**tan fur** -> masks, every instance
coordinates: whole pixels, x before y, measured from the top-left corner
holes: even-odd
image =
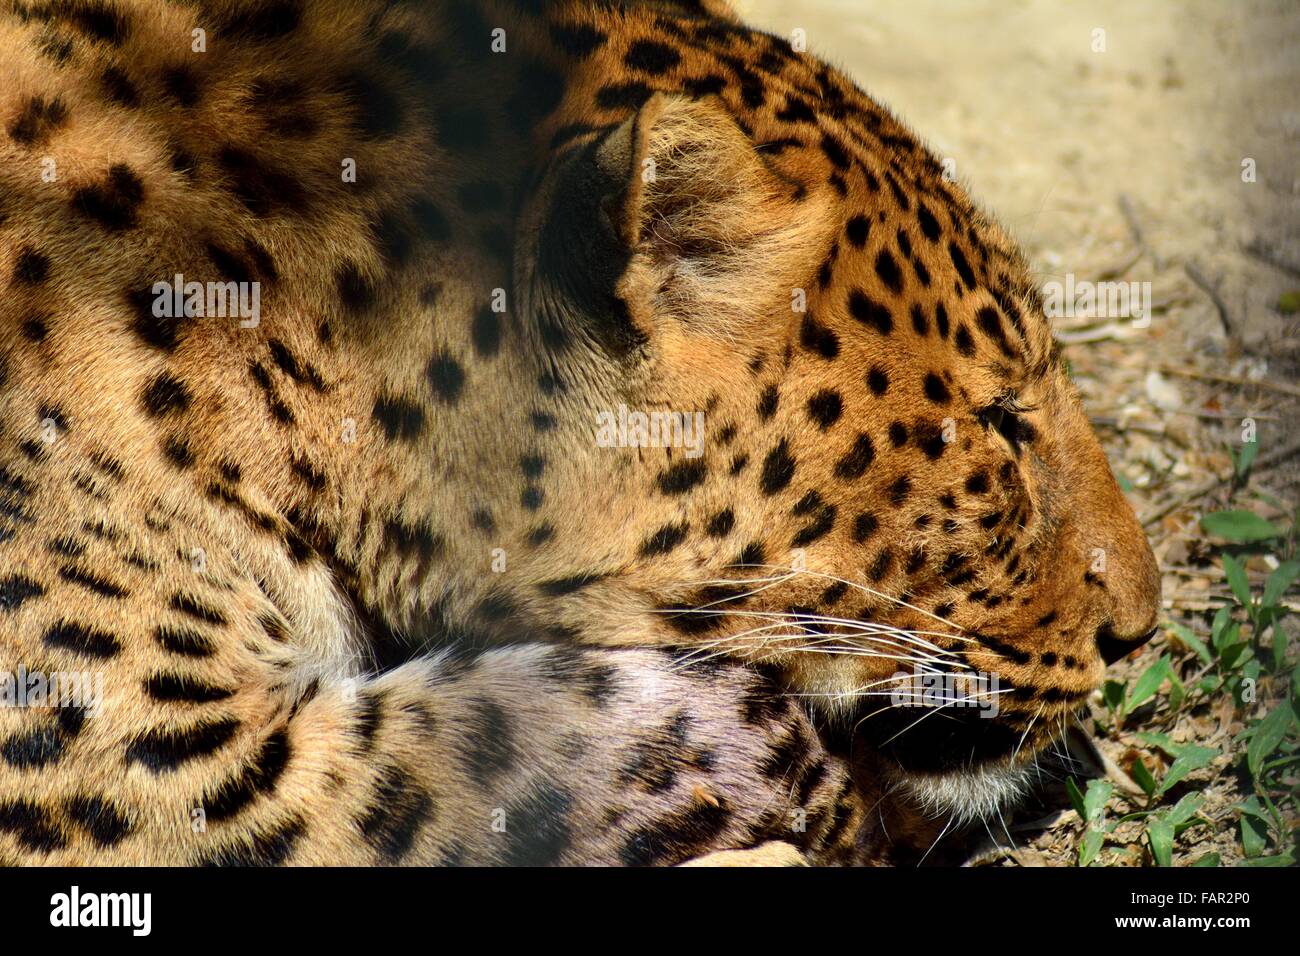
[[[874,852],[865,811],[888,792],[904,817],[926,804],[957,815],[1012,786],[978,784],[998,766],[1014,776],[1102,677],[1098,630],[1131,647],[1153,623],[1158,591],[1152,558],[1064,373],[1023,260],[902,125],[829,66],[715,12],[698,16],[672,3],[554,4],[538,19],[507,3],[405,5],[328,0],[268,22],[250,0],[184,4],[1,1],[0,29],[0,669],[99,667],[111,707],[80,725],[41,710],[0,710],[0,857],[68,862],[661,862],[787,838],[818,861],[858,861]],[[877,695],[919,639],[947,666],[995,672],[1018,690],[981,729],[1000,736],[951,748],[963,766],[929,766],[945,742],[879,729],[898,712]],[[178,273],[202,282],[244,277],[262,283],[260,324],[208,317],[160,322],[140,293]],[[706,415],[701,457],[680,448],[599,447],[596,415],[619,408]],[[541,797],[570,838],[503,845],[478,824],[494,806],[535,811]],[[630,770],[649,741],[670,752],[674,782],[662,790]],[[596,706],[559,677],[611,672],[619,693]],[[1014,449],[989,416],[1005,406],[1035,435]],[[465,767],[505,742],[510,771],[479,779]],[[692,745],[662,743],[674,718],[715,755],[691,764]],[[236,809],[196,834],[187,810],[236,800]],[[796,839],[773,806],[814,814],[819,825]],[[484,699],[501,705],[510,732],[477,717]],[[93,822],[122,818],[126,831],[97,842]],[[633,707],[667,680],[667,706]],[[712,784],[727,791],[718,809],[695,792]],[[943,381],[942,403],[923,391],[928,373]],[[191,52],[194,25],[207,29],[207,52]],[[506,29],[507,52],[491,52],[493,27]],[[946,419],[956,439],[933,444]]]

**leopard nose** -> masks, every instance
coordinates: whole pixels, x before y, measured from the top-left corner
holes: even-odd
[[[1131,637],[1117,635],[1111,623],[1107,622],[1098,628],[1095,637],[1097,649],[1105,664],[1109,666],[1147,643],[1156,633],[1159,628],[1153,627],[1144,633]]]

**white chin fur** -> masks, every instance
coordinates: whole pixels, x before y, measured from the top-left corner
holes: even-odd
[[[1027,788],[1033,772],[1029,767],[1005,761],[966,770],[940,774],[899,773],[898,789],[912,797],[928,815],[949,817],[958,825],[985,820],[1017,801]]]

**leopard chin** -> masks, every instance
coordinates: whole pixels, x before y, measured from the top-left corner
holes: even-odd
[[[1027,792],[1035,775],[1033,766],[1018,758],[1006,758],[1002,760],[964,769],[935,773],[921,773],[897,768],[893,775],[893,787],[900,796],[916,805],[927,817],[941,818],[958,827],[993,819],[1018,803]]]

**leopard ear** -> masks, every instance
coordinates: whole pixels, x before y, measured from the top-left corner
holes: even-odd
[[[728,338],[744,331],[748,324],[779,309],[788,309],[793,291],[811,276],[831,226],[823,190],[811,193],[773,168],[716,97],[698,100],[660,95],[653,96],[628,123],[607,138],[597,156],[603,167],[623,162],[628,185],[608,214],[631,257],[617,290],[638,327],[661,330],[665,322],[679,323],[691,332]]]
[[[575,328],[617,354],[635,351],[669,327],[726,339],[742,333],[748,324],[789,306],[793,289],[809,280],[831,227],[822,191],[808,192],[770,166],[719,100],[654,94],[632,116],[598,140],[571,153],[555,167],[534,227],[543,337],[552,343],[572,342]]]

